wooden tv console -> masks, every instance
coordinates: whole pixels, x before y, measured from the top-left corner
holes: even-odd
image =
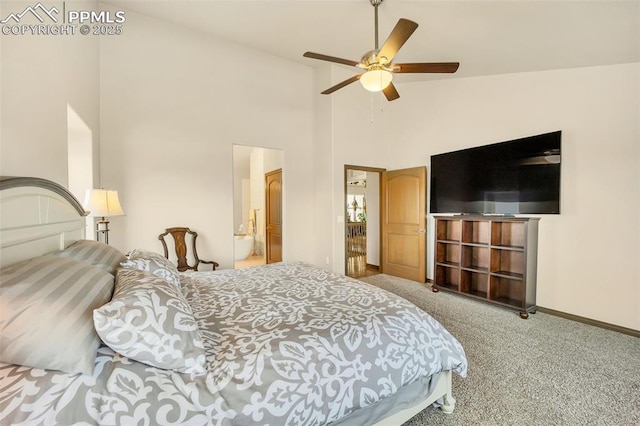
[[[492,216],[456,215],[456,216],[435,216],[435,275],[433,291],[444,290],[462,294],[517,310],[524,319],[536,311],[537,236],[539,218]]]

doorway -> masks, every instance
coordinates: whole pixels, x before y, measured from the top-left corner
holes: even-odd
[[[380,185],[381,175],[384,169],[361,166],[345,165],[344,193],[345,223],[345,275],[356,278],[374,275],[380,273],[381,256],[380,251],[381,246],[380,215]]]
[[[234,197],[234,218],[233,222],[234,254],[234,265],[236,269],[266,264],[266,210],[265,177],[269,172],[283,168],[284,156],[282,150],[251,146],[233,145]]]
[[[426,168],[422,166],[407,169],[391,170],[350,165],[345,165],[344,191],[345,225],[345,275],[356,278],[383,273],[408,279],[421,283],[426,282]]]

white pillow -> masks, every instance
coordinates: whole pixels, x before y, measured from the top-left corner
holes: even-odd
[[[146,272],[129,269],[119,269],[117,274],[114,295],[109,303],[95,310],[93,316],[95,328],[105,344],[124,356],[155,367],[198,375],[207,373],[204,347],[201,336],[190,306],[180,291],[169,284],[161,278]]]
[[[163,256],[154,252],[141,249],[134,249],[127,255],[127,260],[121,263],[122,268],[139,270],[152,273],[152,274],[162,278],[177,289],[181,289],[180,278],[177,268],[167,259]]]

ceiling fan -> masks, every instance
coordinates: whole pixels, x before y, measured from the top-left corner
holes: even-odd
[[[332,62],[362,68],[363,72],[337,84],[320,93],[330,94],[354,82],[359,80],[365,89],[374,92],[382,91],[388,101],[392,101],[400,97],[392,81],[394,73],[456,73],[460,62],[405,63],[392,63],[393,58],[419,25],[409,19],[400,19],[380,49],[378,45],[378,7],[384,0],[369,0],[375,10],[375,48],[363,55],[360,62],[311,52],[304,52],[304,57]]]

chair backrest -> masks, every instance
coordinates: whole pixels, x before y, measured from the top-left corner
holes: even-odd
[[[162,243],[164,250],[164,256],[169,260],[169,252],[164,237],[170,235],[174,238],[175,251],[177,258],[177,269],[181,272],[188,270],[192,270],[197,271],[201,261],[198,256],[196,246],[196,241],[198,234],[186,227],[171,227],[173,228],[168,228],[157,237]],[[191,237],[192,245],[191,254],[195,261],[194,265],[189,265],[187,262],[187,245],[186,236],[188,233]]]

